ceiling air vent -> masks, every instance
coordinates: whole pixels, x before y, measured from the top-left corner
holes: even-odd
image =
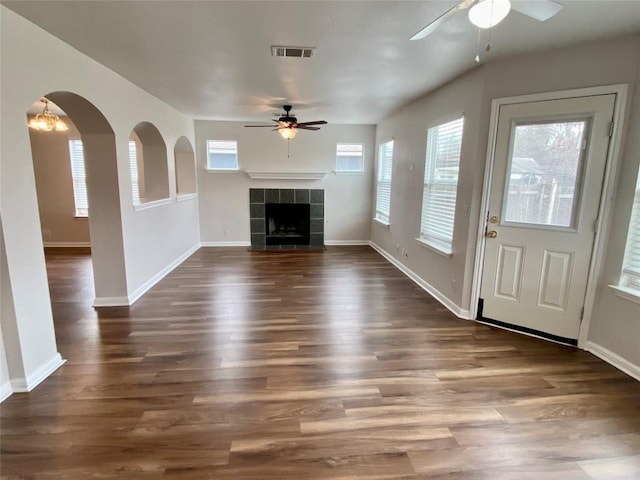
[[[290,57],[305,58],[309,58],[313,56],[315,51],[315,47],[304,47],[282,46],[271,46],[272,56],[277,57]]]

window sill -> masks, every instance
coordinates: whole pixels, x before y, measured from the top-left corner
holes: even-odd
[[[197,193],[190,193],[186,194],[181,194],[176,197],[176,201],[179,202],[185,201],[197,198]]]
[[[380,219],[374,217],[373,220],[382,226],[388,229],[390,228],[390,223],[384,221]]]
[[[242,172],[242,170],[238,168],[239,169],[217,169],[205,168],[206,172],[211,173],[238,173]]]
[[[161,199],[133,205],[133,209],[136,211],[139,211],[148,209],[153,208],[159,206],[168,204],[172,202],[172,198],[164,198],[166,199]]]
[[[432,250],[441,255],[447,258],[451,258],[453,254],[452,250],[450,245],[445,244],[431,240],[427,240],[420,238],[415,238],[416,241],[422,246],[430,250]]]
[[[88,215],[83,215],[81,216],[77,215],[73,217],[75,220],[86,221],[88,220]]]
[[[362,175],[366,172],[363,170],[359,170],[361,171],[334,171],[333,173],[337,175]]]
[[[639,304],[640,304],[640,290],[634,289],[626,286],[610,285],[608,286],[613,290],[615,295],[626,300]]]

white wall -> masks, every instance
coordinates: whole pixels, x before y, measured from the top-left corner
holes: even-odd
[[[130,297],[139,293],[170,265],[199,244],[198,201],[171,202],[147,210],[135,211],[132,202],[128,155],[128,138],[133,127],[141,121],[149,121],[158,128],[167,145],[170,191],[175,192],[173,144],[182,135],[193,141],[193,121],[133,84],[32,24],[5,7],[1,6],[1,47],[2,67],[0,160],[2,170],[0,198],[7,257],[7,265],[21,345],[20,358],[7,353],[10,370],[13,362],[22,364],[27,380],[40,370],[56,353],[38,212],[33,165],[25,119],[27,110],[32,103],[49,92],[68,91],[84,97],[102,112],[115,134],[120,205],[116,217],[121,225],[126,284],[118,287]],[[4,328],[5,346],[15,341]],[[114,231],[119,232],[119,225],[114,225]]]
[[[349,242],[368,241],[371,212],[371,195],[373,168],[373,148],[375,127],[364,125],[323,125],[320,131],[300,131],[290,143],[290,158],[287,157],[287,142],[278,133],[266,128],[245,128],[243,123],[231,122],[196,121],[196,151],[200,205],[201,238],[203,242],[232,242],[250,244],[249,219],[249,188],[312,188],[325,190],[325,242]],[[240,171],[231,173],[206,171],[206,140],[237,140]],[[337,142],[344,143],[363,143],[365,150],[365,171],[360,174],[334,174]],[[328,174],[322,179],[314,181],[270,180],[253,180],[243,171],[289,172],[324,172]]]
[[[73,183],[70,160],[69,139],[80,139],[80,134],[68,117],[60,117],[70,129],[65,132],[48,132],[29,130],[30,141],[38,199],[39,212],[44,242],[51,244],[88,244],[90,240],[88,218],[75,218],[75,209]]]
[[[394,137],[394,167],[393,172],[390,229],[371,221],[371,240],[441,294],[443,301],[461,316],[466,316],[471,308],[471,288],[478,222],[492,99],[502,97],[609,84],[627,83],[633,93],[640,61],[640,37],[636,36],[502,59],[474,69],[399,111],[379,124],[376,137],[376,145]],[[628,101],[627,118],[633,104],[632,122],[626,126],[628,140],[622,151],[613,226],[605,261],[607,268],[601,282],[589,338],[636,365],[640,365],[640,306],[614,296],[604,285],[617,282],[628,220],[639,155],[638,92]],[[464,112],[465,121],[452,256],[448,258],[419,244],[413,238],[418,237],[427,128],[447,116]],[[397,250],[398,245],[409,252],[408,259],[403,258]],[[454,289],[451,279],[457,280]]]

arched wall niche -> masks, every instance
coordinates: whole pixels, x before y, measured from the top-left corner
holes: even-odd
[[[135,142],[135,152],[130,152],[130,159],[132,175],[132,185],[137,182],[138,194],[136,199],[135,187],[132,193],[134,204],[142,204],[168,198],[170,194],[167,153],[167,147],[158,129],[151,122],[139,122],[133,129],[129,140]]]
[[[196,178],[196,168],[193,148],[190,142],[185,136],[180,136],[176,142],[174,149],[175,172],[176,178],[176,190],[178,196],[193,194],[197,193]]]

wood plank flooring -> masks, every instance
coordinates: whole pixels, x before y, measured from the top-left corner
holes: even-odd
[[[47,256],[58,347],[68,362],[30,394],[13,394],[1,407],[1,478],[6,479],[310,479],[627,480],[640,479],[640,383],[586,352],[458,319],[368,247],[331,247],[322,252],[249,252],[244,249],[202,248],[130,308],[94,309],[90,256],[80,254]]]

